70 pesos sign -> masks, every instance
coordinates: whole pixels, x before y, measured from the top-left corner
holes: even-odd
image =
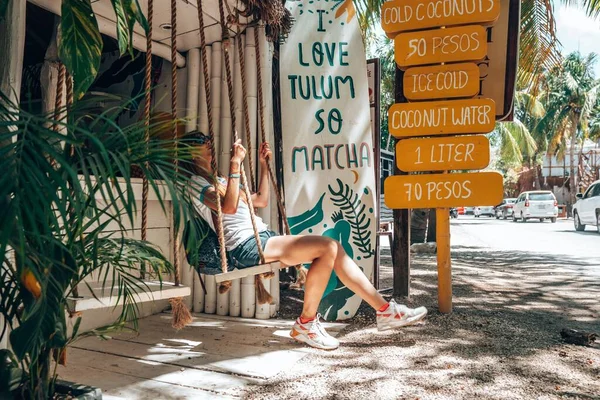
[[[501,203],[503,196],[503,177],[497,172],[481,172],[479,173],[442,174],[416,175],[401,175],[388,177],[384,183],[385,203],[389,209],[437,208],[468,206],[494,206]]]

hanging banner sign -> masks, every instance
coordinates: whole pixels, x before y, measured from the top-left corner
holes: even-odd
[[[399,32],[457,25],[493,23],[500,15],[500,0],[393,0],[383,4],[381,12],[381,21],[383,30],[387,33],[395,33]]]
[[[452,64],[410,68],[405,71],[403,79],[404,96],[409,100],[426,100],[446,98],[467,97],[473,97],[479,93],[480,88],[479,67],[474,63],[462,63],[458,64]]]
[[[441,174],[413,175],[397,175],[386,178],[384,185],[385,204],[391,209],[432,208],[438,208],[466,206],[470,207],[481,206],[495,206],[501,203],[503,196],[503,176],[496,172],[477,172],[475,173]]]
[[[405,172],[484,169],[490,164],[490,144],[488,138],[484,136],[456,136],[458,137],[426,138],[399,140],[396,146],[396,159],[398,168]]]
[[[357,263],[372,282],[376,247],[377,220],[375,213],[375,169],[371,128],[365,49],[352,1],[339,2],[303,0],[285,2],[295,21],[287,40],[281,48],[280,63],[283,163],[287,213],[292,233],[322,235],[338,240],[349,257]],[[361,302],[360,298],[342,284],[334,273],[326,289],[318,311],[328,320],[348,319],[355,314]]]
[[[404,67],[449,62],[482,60],[487,54],[487,40],[486,29],[478,24],[460,27],[403,33],[398,35],[394,40],[395,48],[395,60],[399,67]]]
[[[390,134],[397,138],[417,136],[456,134],[489,133],[495,128],[495,105],[492,99],[472,99],[392,104],[388,112],[388,122]]]

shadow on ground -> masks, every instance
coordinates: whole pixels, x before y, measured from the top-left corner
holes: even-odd
[[[567,328],[600,333],[600,265],[583,259],[521,252],[497,252],[475,247],[455,246],[452,254],[454,310],[452,314],[444,315],[437,312],[437,277],[435,256],[415,256],[413,260],[410,304],[426,305],[431,310],[426,324],[380,334],[374,328],[375,314],[368,306],[363,305],[341,338],[342,348],[332,352],[317,352],[299,363],[295,369],[277,377],[264,386],[254,387],[247,398],[274,398],[289,397],[312,398],[475,398],[494,399],[565,398],[600,399],[600,346],[585,347],[563,344],[560,335],[561,329]],[[392,287],[389,250],[382,253],[381,287]],[[286,303],[294,302],[294,313],[301,308],[300,292],[282,291]],[[282,315],[288,319],[296,316]]]

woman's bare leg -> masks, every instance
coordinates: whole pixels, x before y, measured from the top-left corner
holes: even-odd
[[[337,275],[343,284],[359,296],[376,310],[378,310],[386,304],[387,302],[379,293],[371,283],[367,277],[358,266],[345,252],[340,243],[335,242],[338,247],[337,256],[335,262],[334,269]]]
[[[332,271],[334,268],[342,283],[377,310],[387,303],[370,282],[353,260],[348,257],[340,243],[327,237],[311,235],[312,236],[279,236],[271,238],[267,243],[264,253],[267,262],[278,260],[288,265],[294,265],[303,263],[312,262],[309,271],[305,287],[304,303],[302,317],[311,318],[315,316]]]
[[[304,263],[311,262],[311,266],[308,273],[305,285],[304,302],[301,318],[311,318],[315,316],[320,302],[332,272],[336,256],[336,245],[334,241],[328,241],[324,240],[319,236],[278,236],[269,239],[265,248],[265,261],[269,262],[277,260],[287,265],[294,265]]]

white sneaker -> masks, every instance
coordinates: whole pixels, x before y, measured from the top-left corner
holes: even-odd
[[[291,337],[297,341],[305,343],[313,347],[326,350],[332,350],[339,347],[339,341],[327,333],[319,320],[320,316],[318,313],[315,319],[305,324],[300,323],[300,317],[296,321],[290,333]]]
[[[382,312],[377,311],[377,327],[380,332],[385,330],[411,325],[423,319],[427,314],[427,309],[424,307],[420,307],[412,309],[404,305],[399,305],[392,299],[389,303],[389,308]]]

